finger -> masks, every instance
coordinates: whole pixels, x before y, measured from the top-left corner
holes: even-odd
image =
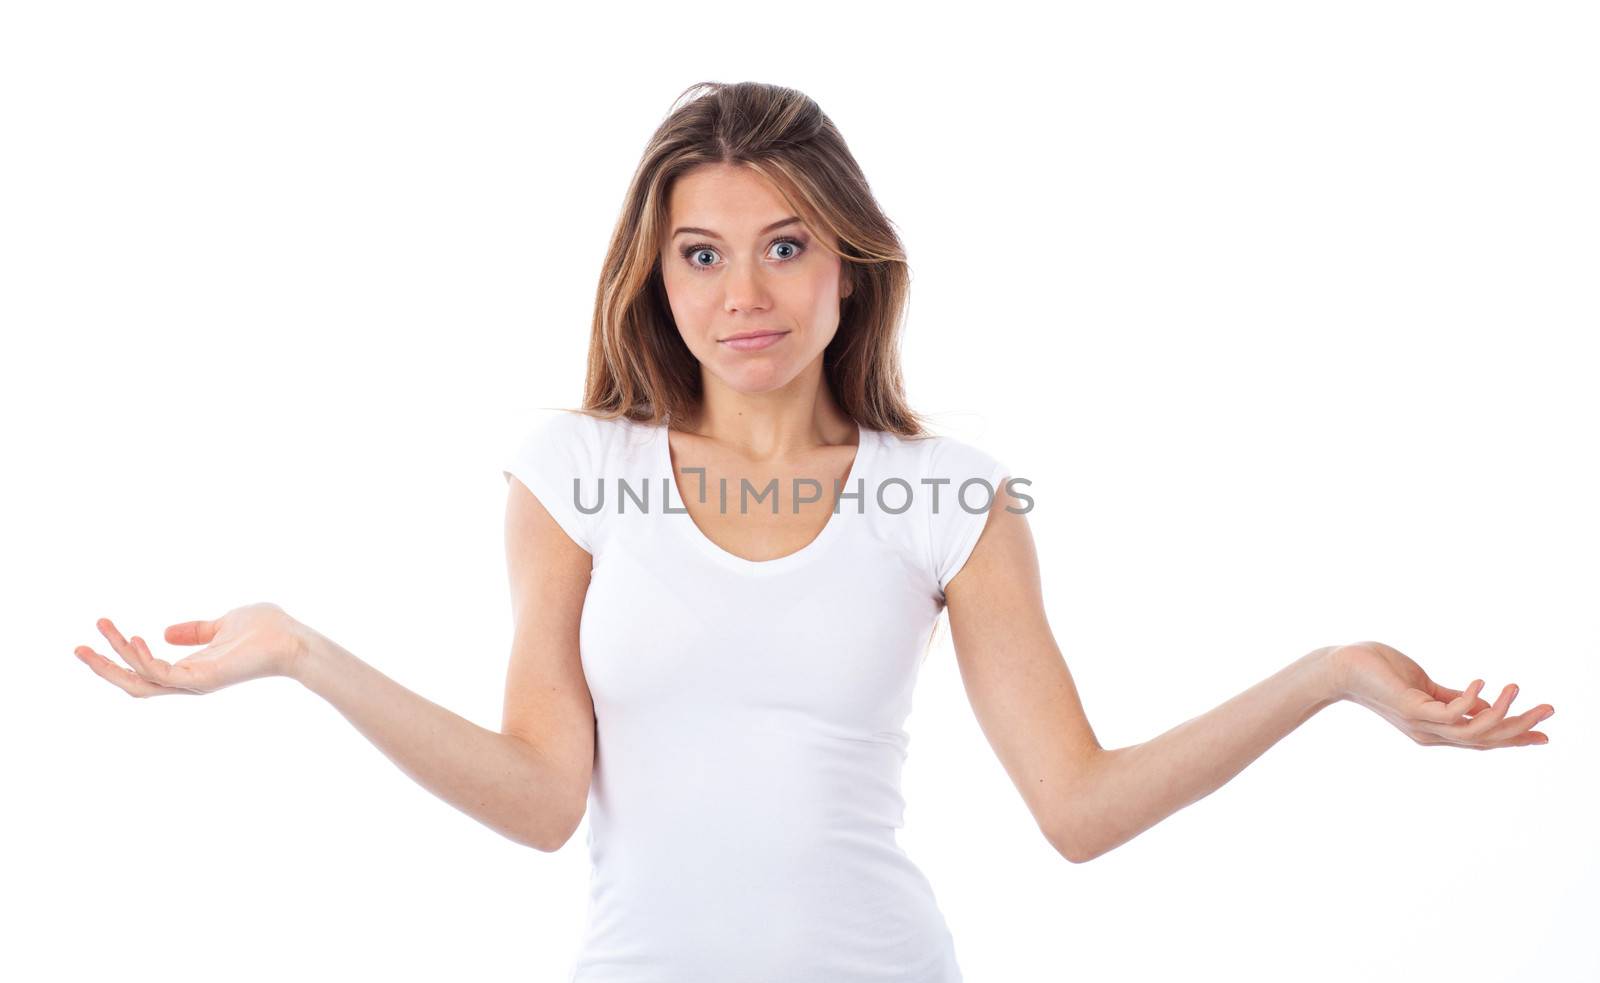
[[[143,697],[181,693],[187,693],[191,691],[160,686],[115,663],[86,646],[78,646],[73,653],[86,665],[98,675],[135,697]]]
[[[126,640],[110,620],[103,618],[97,624],[117,653],[133,670],[140,677],[151,683],[164,688],[186,688],[174,674],[172,665],[155,658],[141,639],[135,636],[139,644],[135,645]]]
[[[175,664],[154,657],[144,639],[136,635],[131,638],[130,647],[139,654],[141,665],[147,678],[152,678],[158,685],[195,692],[206,692],[207,688],[200,685],[195,673],[195,666],[191,663],[182,662]]]
[[[1492,705],[1480,697],[1474,700],[1473,704],[1467,711],[1467,716],[1475,716],[1488,708]]]
[[[1472,693],[1472,698],[1464,713],[1470,716],[1488,707],[1490,704],[1477,695],[1484,684],[1484,680],[1474,680],[1465,691],[1454,689],[1440,685],[1430,679],[1427,683],[1427,690],[1438,700],[1447,703],[1461,697],[1466,693]]]
[[[1479,679],[1472,682],[1464,692],[1444,691],[1453,694],[1446,707],[1452,714],[1452,722],[1471,712],[1477,704],[1482,703],[1484,707],[1490,705],[1480,699],[1478,695],[1483,684],[1483,680]]]
[[[1531,731],[1512,738],[1500,743],[1482,745],[1477,749],[1494,749],[1525,746],[1541,746],[1549,743],[1548,735],[1538,731]]]
[[[1444,725],[1456,721],[1461,715],[1460,707],[1455,708],[1433,697],[1425,691],[1415,688],[1408,688],[1400,699],[1399,709],[1415,721]]]
[[[1508,684],[1492,706],[1472,718],[1469,722],[1444,728],[1440,733],[1454,741],[1471,744],[1480,742],[1487,732],[1502,722],[1518,691],[1516,684]]]
[[[109,618],[101,618],[96,621],[96,626],[107,640],[116,654],[138,675],[150,682],[159,684],[159,681],[141,668],[141,654],[135,651]]]
[[[175,645],[197,645],[208,644],[214,639],[218,622],[201,620],[171,625],[165,629],[164,637],[166,642]]]
[[[1482,740],[1498,744],[1523,736],[1527,732],[1553,715],[1553,708],[1547,704],[1542,704],[1520,714],[1507,718],[1482,736]]]
[[[205,687],[200,686],[194,675],[194,668],[192,664],[183,662],[172,664],[154,657],[145,641],[136,635],[131,638],[131,646],[141,655],[141,663],[160,685],[196,692],[205,692]]]

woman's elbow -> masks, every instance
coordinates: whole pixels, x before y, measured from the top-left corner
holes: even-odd
[[[1085,863],[1100,855],[1100,852],[1088,848],[1084,837],[1075,830],[1058,827],[1044,830],[1046,839],[1057,852],[1068,861],[1075,864]]]
[[[1084,864],[1098,857],[1098,853],[1082,851],[1075,851],[1061,850],[1061,855],[1071,863],[1076,864]]]
[[[575,816],[570,816],[557,824],[547,824],[545,829],[535,831],[531,834],[521,839],[522,843],[544,853],[554,853],[560,850],[574,835],[587,809],[579,809]]]
[[[1108,836],[1097,810],[1091,806],[1085,795],[1074,793],[1064,797],[1044,828],[1049,842],[1068,861],[1075,864],[1088,863],[1118,845],[1118,841]]]

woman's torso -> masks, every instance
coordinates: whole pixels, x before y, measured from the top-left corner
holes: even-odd
[[[766,561],[746,559],[715,545],[685,509],[684,495],[698,496],[698,478],[680,473],[676,483],[666,428],[569,414],[553,421],[517,463],[526,472],[538,467],[543,500],[572,492],[569,471],[580,472],[578,503],[604,507],[590,516],[557,501],[551,513],[582,534],[595,559],[580,626],[580,655],[596,713],[596,757],[587,811],[591,877],[587,925],[572,977],[574,983],[703,983],[725,980],[959,981],[952,939],[926,879],[895,841],[905,811],[899,783],[910,740],[905,728],[916,677],[942,604],[942,588],[971,547],[984,519],[953,504],[954,488],[969,476],[996,478],[999,465],[976,448],[945,438],[915,441],[863,428],[836,513],[801,548]],[[920,477],[950,476],[935,511]],[[714,474],[706,506],[723,510]],[[738,512],[738,487],[728,487],[727,509]],[[795,543],[808,533],[797,522],[787,533]],[[974,489],[965,500],[976,507],[985,497]],[[565,440],[569,455],[549,450]]]

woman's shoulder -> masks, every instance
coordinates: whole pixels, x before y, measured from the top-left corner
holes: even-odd
[[[624,417],[609,417],[581,410],[545,407],[531,412],[519,420],[518,431],[504,457],[501,471],[520,480],[583,549],[597,554],[608,535],[608,510],[592,504],[597,488],[603,486],[609,476],[630,474],[648,467],[649,438],[653,428]]]
[[[882,431],[876,434],[883,451],[883,460],[889,464],[897,477],[902,477],[914,486],[939,485],[951,480],[957,485],[971,478],[985,479],[993,483],[998,473],[1007,471],[1001,458],[983,442],[946,434],[925,433],[917,436],[903,436],[892,432]]]
[[[912,437],[879,430],[875,435],[880,453],[872,470],[877,489],[866,489],[871,500],[895,503],[876,510],[879,540],[896,543],[918,570],[922,570],[929,591],[942,599],[944,588],[961,568],[981,533],[995,492],[1010,472],[1002,460],[977,441],[956,436],[930,433]]]
[[[598,466],[617,455],[636,450],[654,428],[624,416],[609,417],[587,410],[558,407],[545,407],[531,412],[522,425],[520,439],[526,443],[553,448],[559,448],[566,454]]]

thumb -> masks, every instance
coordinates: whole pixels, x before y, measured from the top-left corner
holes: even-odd
[[[164,637],[169,644],[180,645],[201,645],[208,644],[214,639],[218,622],[201,620],[186,622],[172,625],[165,628]]]

